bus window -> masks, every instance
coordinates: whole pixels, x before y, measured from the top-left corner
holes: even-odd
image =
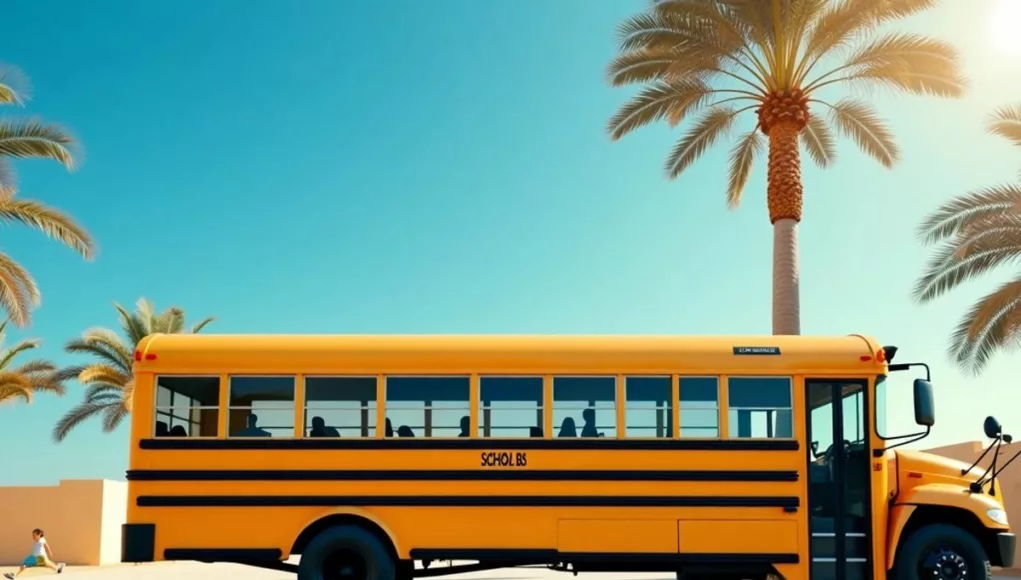
[[[626,419],[625,437],[648,438],[672,437],[671,419],[672,415],[672,382],[670,376],[627,376],[625,380]]]
[[[295,378],[291,376],[231,376],[229,380],[228,431],[230,437],[294,437],[294,404]]]
[[[470,378],[466,376],[407,377],[391,376],[386,378],[386,420],[393,425],[397,437],[449,437],[468,436],[470,420]]]
[[[589,438],[617,436],[615,403],[616,399],[616,378],[601,376],[559,376],[553,378],[553,425],[557,437],[584,437]]]
[[[377,379],[373,377],[318,377],[306,376],[305,383],[304,433],[308,437],[359,437],[366,438],[375,436],[377,399],[376,387]]]
[[[538,436],[541,437],[543,421],[543,377],[508,377],[480,376],[479,426],[481,437],[534,437],[538,428]]]
[[[217,437],[219,417],[219,376],[161,376],[156,378],[156,400],[154,437]]]
[[[719,437],[719,377],[687,377],[681,376],[679,380],[680,422],[680,437],[713,438]]]
[[[730,376],[728,380],[728,416],[729,436],[739,438],[789,438],[793,436],[792,423],[792,392],[791,379],[787,377],[744,377]]]

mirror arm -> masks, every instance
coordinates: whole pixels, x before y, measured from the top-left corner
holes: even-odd
[[[924,439],[931,433],[931,427],[926,427],[925,431],[912,434],[888,438],[885,440],[900,440],[899,442],[880,449],[873,450],[873,456],[877,458],[881,458],[886,451]]]
[[[972,465],[965,469],[961,469],[961,476],[966,474],[980,463],[994,446],[995,445],[990,445],[978,458]],[[982,477],[986,476],[984,473]]]

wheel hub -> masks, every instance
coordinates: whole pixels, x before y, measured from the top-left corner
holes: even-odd
[[[966,580],[970,577],[967,561],[958,552],[951,548],[942,548],[929,551],[924,558],[919,572],[922,579],[945,580]]]

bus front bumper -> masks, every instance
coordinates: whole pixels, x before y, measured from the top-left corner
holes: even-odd
[[[126,563],[154,562],[155,557],[155,524],[141,523],[127,523],[122,525],[122,549],[121,562]]]
[[[1004,532],[996,535],[998,551],[999,555],[991,555],[992,564],[1005,568],[1011,568],[1014,566],[1016,553],[1017,541],[1015,534]]]

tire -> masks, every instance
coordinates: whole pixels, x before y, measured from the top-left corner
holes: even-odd
[[[975,537],[961,528],[947,524],[933,524],[918,529],[907,538],[896,557],[894,580],[916,580],[920,578],[941,578],[932,572],[924,574],[920,571],[923,567],[932,566],[941,561],[949,565],[958,567],[967,566],[967,574],[963,577],[968,580],[992,580],[991,566],[984,549]]]
[[[299,563],[298,580],[340,580],[339,569],[343,566],[351,566],[357,571],[355,575],[364,577],[351,580],[396,580],[396,565],[388,547],[370,532],[358,526],[344,525],[326,529],[315,536],[304,550]]]
[[[414,576],[414,560],[400,560],[396,565],[396,569],[395,580],[412,580]]]

